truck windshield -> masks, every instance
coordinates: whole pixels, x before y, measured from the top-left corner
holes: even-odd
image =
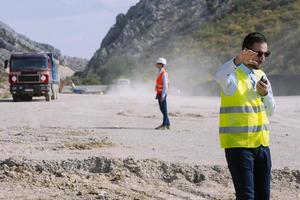
[[[13,60],[12,58],[11,66],[12,70],[29,69],[35,68],[36,69],[43,69],[47,68],[47,59],[45,58],[14,58]]]

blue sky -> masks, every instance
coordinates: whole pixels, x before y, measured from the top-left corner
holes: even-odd
[[[0,0],[1,9],[0,14],[0,20],[10,26],[16,31],[26,36],[35,41],[50,44],[61,50],[63,54],[73,56],[91,58],[94,52],[98,49],[103,38],[115,22],[117,14],[122,13],[126,13],[129,8],[137,3],[140,0]]]

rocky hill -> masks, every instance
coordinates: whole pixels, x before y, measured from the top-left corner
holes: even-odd
[[[72,69],[72,70],[76,72],[80,72],[84,70],[86,67],[88,63],[88,59],[81,58],[75,57],[66,56],[62,56],[61,61],[62,61],[61,64],[65,66],[67,66]]]
[[[138,4],[129,9],[127,15],[119,14],[116,19],[116,24],[110,30],[101,43],[101,48],[95,54],[89,63],[85,73],[98,73],[103,79],[108,81],[120,75],[125,70],[125,74],[131,72],[131,68],[135,65],[137,60],[142,65],[153,66],[153,57],[160,55],[164,55],[167,50],[167,46],[171,43],[189,35],[199,27],[206,21],[209,21],[222,16],[231,10],[233,5],[230,0],[211,1],[207,0],[189,0],[185,1],[177,0],[141,0]],[[127,71],[123,68],[130,68]]]
[[[286,74],[300,74],[299,64],[299,46],[300,40],[298,36],[300,24],[300,0],[294,0],[254,1],[245,0],[141,0],[138,4],[130,8],[127,14],[119,14],[116,19],[116,24],[111,28],[101,44],[101,48],[95,52],[82,76],[96,73],[105,83],[122,76],[134,77],[138,74],[141,80],[146,80],[153,75],[153,64],[158,56],[165,56],[169,61],[169,71],[173,78],[173,84],[186,88],[212,79],[212,75],[220,64],[233,56],[240,50],[243,37],[248,33],[254,31],[261,31],[268,37],[272,54],[265,68],[268,74],[276,74],[284,72]]]
[[[59,50],[54,47],[50,45],[36,42],[31,40],[25,36],[16,32],[10,27],[4,23],[0,21],[0,65],[2,66],[4,60],[9,58],[11,52],[54,52],[62,63],[68,67],[75,71],[80,71],[84,69],[85,68],[87,64],[87,60],[85,59],[73,57],[66,56],[62,56],[60,50]]]
[[[4,59],[8,59],[11,52],[38,52],[47,51],[54,52],[58,55],[60,56],[60,54],[61,54],[59,50],[50,45],[38,43],[33,41],[29,39],[25,36],[15,32],[14,30],[7,25],[0,21],[0,61],[2,65]]]

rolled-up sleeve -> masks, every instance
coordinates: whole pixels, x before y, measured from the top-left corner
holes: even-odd
[[[168,88],[168,74],[165,73],[163,76],[163,88],[162,95],[164,98],[167,94]]]
[[[219,84],[224,94],[229,96],[233,95],[237,88],[237,83],[235,73],[234,73],[237,67],[236,66],[233,61],[233,59],[231,59],[220,67],[218,71],[216,72],[215,77],[216,82]]]

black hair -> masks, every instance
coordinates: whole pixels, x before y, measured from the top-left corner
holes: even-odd
[[[267,43],[267,39],[266,38],[262,33],[256,32],[251,32],[253,33],[249,33],[245,38],[243,42],[242,49],[249,48],[253,48],[251,47],[255,44],[253,43]]]

